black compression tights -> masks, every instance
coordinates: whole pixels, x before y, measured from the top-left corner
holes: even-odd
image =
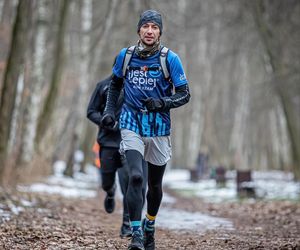
[[[130,219],[132,221],[137,221],[141,220],[141,215],[143,204],[143,195],[142,191],[143,185],[143,159],[142,154],[135,150],[129,150],[125,152],[129,171],[129,180],[127,192],[126,196]]]
[[[162,189],[162,181],[164,173],[166,166],[166,164],[161,166],[154,165],[148,162],[148,181],[147,202],[147,213],[152,216],[156,216],[160,206],[163,194]]]

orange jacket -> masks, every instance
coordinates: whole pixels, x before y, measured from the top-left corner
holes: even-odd
[[[101,166],[100,158],[99,156],[100,146],[97,142],[97,140],[94,144],[92,149],[95,155],[94,163],[96,167],[100,168]]]

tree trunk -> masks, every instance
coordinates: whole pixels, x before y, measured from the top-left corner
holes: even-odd
[[[103,52],[106,43],[108,39],[107,38],[111,30],[115,16],[117,12],[116,9],[118,5],[118,0],[112,0],[110,1],[109,2],[108,11],[106,15],[105,22],[103,25],[103,30],[102,28],[101,32],[98,37],[94,37],[96,38],[91,41],[90,53],[94,53],[97,55],[91,58],[95,60],[91,60],[89,66],[92,70],[91,71],[92,75],[96,75],[100,65]],[[96,49],[97,46],[97,51]]]
[[[75,152],[78,147],[78,137],[74,129],[73,132],[70,145],[66,167],[66,169],[64,171],[64,175],[71,177],[73,177],[74,171],[74,156]]]
[[[246,54],[245,56],[241,56],[239,64],[241,68],[238,72],[244,72],[244,74],[241,78],[239,82],[240,84],[238,92],[238,102],[236,106],[237,107],[234,113],[235,113],[233,126],[231,134],[230,143],[230,148],[233,154],[234,158],[234,164],[236,169],[243,170],[248,170],[248,166],[247,157],[244,146],[245,142],[245,134],[247,121],[247,117],[249,106],[248,101],[249,103],[249,92],[247,84],[248,79],[246,79],[247,75],[247,70],[249,66],[247,63],[247,59]]]
[[[113,0],[109,2],[109,6],[108,11],[106,15],[105,22],[103,25],[103,29],[100,37],[95,37],[90,41],[91,45],[88,53],[94,53],[98,56],[91,57],[88,68],[91,76],[90,81],[97,75],[97,71],[99,71],[99,67],[103,53],[106,41],[114,21],[117,6],[119,1],[117,0]],[[93,144],[96,139],[96,134],[92,131],[94,131],[93,127],[90,123],[85,126],[84,136],[82,145],[82,149],[85,157],[82,166],[85,166],[88,161],[89,161]],[[92,93],[92,91],[95,85],[90,83],[88,93]],[[98,50],[95,50],[97,46]]]
[[[26,48],[27,46],[27,28],[30,17],[31,1],[19,1],[16,17],[13,30],[10,52],[9,53],[7,65],[4,77],[3,86],[1,93],[0,110],[0,122],[1,120],[0,133],[0,179],[2,176],[8,151],[8,147],[9,137],[11,129],[11,124],[15,103],[16,94],[18,79],[23,67]]]
[[[21,141],[19,157],[18,157],[21,163],[27,163],[31,161],[34,153],[34,144],[36,133],[37,122],[39,109],[41,100],[41,91],[44,78],[44,72],[43,67],[46,50],[45,48],[46,44],[46,37],[47,29],[45,23],[49,21],[46,9],[46,5],[48,0],[40,0],[37,4],[38,12],[36,20],[35,19],[36,25],[34,47],[33,51],[32,62],[32,74],[29,85],[29,92],[30,94],[24,108],[24,114],[22,130],[21,135]]]
[[[41,113],[39,117],[38,122],[36,138],[36,144],[38,147],[46,132],[51,121],[52,115],[54,110],[55,102],[57,98],[59,84],[61,79],[62,71],[64,64],[64,41],[65,33],[67,22],[68,11],[69,11],[70,0],[63,0],[60,12],[59,28],[57,36],[55,53],[54,56],[54,67],[52,75],[51,84],[46,100]]]
[[[84,139],[81,147],[84,155],[84,159],[82,165],[84,166],[89,162],[93,162],[93,158],[94,156],[92,152],[92,146],[96,139],[96,132],[95,132],[93,124],[92,125],[89,121],[86,125],[84,132]]]
[[[91,75],[91,71],[89,67],[89,62],[90,58],[89,49],[91,41],[90,35],[87,35],[92,27],[92,5],[91,1],[84,1],[83,4],[81,13],[82,17],[81,28],[83,33],[81,43],[82,41],[81,52],[80,50],[81,56],[82,65],[80,68],[80,78],[82,83],[87,83],[80,85],[82,98],[81,99],[80,105],[84,106],[84,112],[81,117],[86,117],[86,99],[87,101],[90,94],[89,90],[92,89],[88,86],[91,86],[92,79]],[[80,167],[80,172],[85,173],[85,164],[81,162]],[[84,128],[81,130],[85,131],[86,125],[84,125],[88,122],[85,118],[81,127]],[[82,149],[86,154],[92,149]],[[84,141],[86,134],[82,134]],[[88,146],[88,141],[87,144]]]
[[[280,57],[276,54],[280,54],[280,51],[274,45],[274,39],[278,39],[273,33],[273,31],[264,19],[264,10],[263,2],[256,0],[251,5],[255,23],[260,37],[265,50],[266,55],[268,58],[268,62],[271,69],[271,77],[275,85],[274,86],[275,91],[278,96],[281,103],[284,115],[286,120],[289,139],[291,143],[292,159],[292,164],[294,175],[296,180],[300,180],[300,129],[297,125],[296,119],[298,115],[296,113],[289,97],[288,88],[283,84],[281,82],[280,76],[284,76],[287,72],[283,64],[284,63],[280,61]],[[279,12],[282,10],[276,10]],[[271,42],[273,39],[273,43]]]
[[[12,19],[15,8],[16,7],[14,1],[8,0],[3,0],[1,11],[1,23],[9,23]]]

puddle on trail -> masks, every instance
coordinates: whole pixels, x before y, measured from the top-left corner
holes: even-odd
[[[166,207],[170,204],[174,204],[177,200],[172,196],[167,193],[164,193],[162,202],[162,206],[159,210],[157,218],[156,225],[158,227],[177,231],[183,233],[190,231],[199,233],[203,233],[208,230],[218,229],[219,228],[227,230],[232,230],[234,229],[232,221],[222,218],[212,216],[198,212],[189,212],[177,209],[170,208]],[[118,184],[117,189],[117,198],[122,199],[121,191]],[[146,214],[145,206],[142,215]],[[123,213],[120,209],[119,214]]]
[[[234,229],[233,225],[231,221],[223,218],[217,217],[212,216],[198,212],[189,212],[177,209],[167,208],[168,204],[174,204],[178,200],[167,193],[164,193],[162,202],[162,206],[159,211],[156,224],[159,227],[172,230],[183,232],[191,231],[199,233],[203,233],[207,230],[211,230],[215,229],[220,228],[228,230],[232,230]]]
[[[159,211],[159,213],[156,224],[159,227],[179,231],[183,232],[190,231],[201,233],[203,233],[207,230],[211,230],[220,228],[228,230],[232,230],[233,226],[232,222],[226,219],[215,217],[197,212],[193,213],[169,208],[164,208],[162,207]]]

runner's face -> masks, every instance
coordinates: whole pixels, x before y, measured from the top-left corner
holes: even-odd
[[[145,45],[150,47],[154,45],[157,40],[158,42],[158,40],[160,36],[160,31],[159,26],[151,22],[150,22],[142,25],[139,32],[140,39],[143,43]]]

